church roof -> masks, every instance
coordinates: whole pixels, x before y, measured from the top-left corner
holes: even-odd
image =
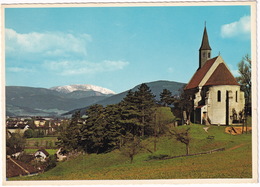
[[[211,50],[211,46],[210,48],[207,32],[206,28],[205,26],[202,40],[201,46],[199,50]]]
[[[213,64],[217,58],[217,57],[210,59],[199,69],[198,69],[190,81],[185,88],[185,90],[189,89],[196,88],[202,80]]]
[[[223,85],[239,85],[238,83],[232,74],[224,63],[219,63],[216,68],[209,77],[206,81],[204,85],[201,86],[204,86]],[[201,82],[207,73],[211,68],[212,66],[216,61],[218,57],[217,55],[217,57],[207,60],[207,62],[199,69],[196,72],[190,81],[185,88],[185,90],[192,89],[198,87]]]
[[[235,78],[234,77],[228,69],[224,63],[220,63],[214,72],[210,77],[206,83],[205,82],[205,86],[212,85],[239,85]]]

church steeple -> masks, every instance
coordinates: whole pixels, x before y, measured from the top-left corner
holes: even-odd
[[[207,60],[211,58],[211,48],[209,44],[208,36],[207,32],[206,25],[205,25],[202,41],[201,46],[199,50],[199,68],[200,68],[204,65]]]

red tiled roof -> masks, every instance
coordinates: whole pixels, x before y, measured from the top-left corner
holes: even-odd
[[[32,174],[39,172],[38,170],[29,164],[25,163],[15,159],[7,158],[6,163],[6,178],[13,177],[21,175],[25,175]]]
[[[205,84],[205,86],[210,85],[239,85],[235,78],[234,77],[228,69],[224,63],[222,63],[218,65],[218,66],[211,76]]]
[[[42,148],[40,149],[36,152],[40,151],[42,152],[47,156],[49,156],[49,153],[44,149]]]
[[[213,64],[217,58],[217,57],[210,59],[199,69],[198,69],[188,84],[185,88],[185,90],[195,88],[197,87],[204,77]]]

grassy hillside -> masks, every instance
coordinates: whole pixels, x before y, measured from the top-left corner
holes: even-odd
[[[169,137],[165,136],[161,137],[157,145],[158,150],[153,153],[143,151],[134,157],[134,162],[131,164],[129,159],[122,155],[118,149],[108,154],[99,154],[81,155],[74,159],[64,162],[58,163],[58,166],[38,176],[14,178],[10,180],[77,180],[126,179],[191,179],[214,178],[252,178],[252,157],[251,134],[246,134],[234,136],[229,134],[224,133],[225,127],[210,126],[207,134],[201,125],[191,125],[191,132],[192,140],[190,146],[190,150],[191,154],[224,147],[225,151],[216,152],[211,154],[207,154],[194,156],[181,157],[167,160],[154,160],[149,158],[162,155],[176,156],[185,154],[185,145]],[[153,137],[145,140],[148,149],[153,150]],[[209,135],[214,137],[214,139],[206,139]]]

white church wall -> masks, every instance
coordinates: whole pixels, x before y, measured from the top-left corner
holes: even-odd
[[[230,118],[232,114],[232,110],[235,109],[237,113],[240,111],[242,111],[244,107],[244,103],[239,102],[244,99],[243,98],[243,93],[241,94],[240,90],[240,86],[232,85],[223,85],[219,86],[214,86],[210,87],[209,92],[210,98],[209,96],[209,101],[206,102],[211,104],[209,105],[208,106],[208,116],[211,121],[211,124],[221,125],[225,125],[226,123],[226,91],[229,91],[229,125],[230,124],[232,123],[232,118]],[[219,101],[218,94],[219,90],[220,92],[220,99]],[[236,93],[237,91],[237,95],[236,97]]]

